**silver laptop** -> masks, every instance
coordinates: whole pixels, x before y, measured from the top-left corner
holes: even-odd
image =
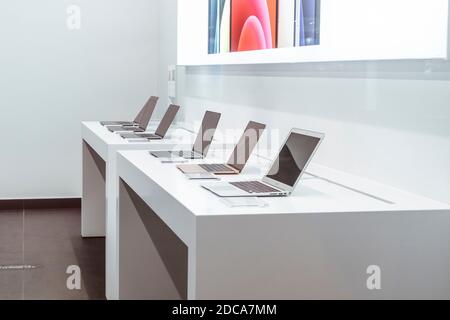
[[[212,141],[221,116],[221,114],[216,112],[206,111],[198,134],[195,142],[193,146],[192,150],[178,151],[158,151],[150,152],[154,157],[158,158],[175,159],[173,158],[192,159],[203,159],[207,154]]]
[[[170,105],[168,109],[162,119],[158,127],[154,133],[149,133],[145,132],[139,133],[140,132],[130,133],[121,133],[121,137],[128,139],[137,139],[156,140],[160,140],[164,138],[167,132],[174,120],[181,106],[174,105]]]
[[[100,121],[101,125],[106,126],[139,126],[140,120],[142,116],[146,109],[148,101],[150,101],[149,99],[147,102],[142,108],[137,115],[133,121]],[[153,97],[149,98],[152,99]]]
[[[147,102],[136,118],[133,124],[106,124],[107,129],[112,132],[126,132],[130,131],[135,132],[144,132],[146,129],[149,123],[156,106],[159,99],[158,97],[152,96]],[[104,124],[109,122],[101,122]]]
[[[221,182],[201,185],[220,197],[271,197],[288,196],[293,192],[318,148],[324,137],[325,134],[297,129],[293,129],[290,133],[268,173],[262,180],[230,182]]]

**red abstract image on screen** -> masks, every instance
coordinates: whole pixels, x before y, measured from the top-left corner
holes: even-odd
[[[271,49],[276,47],[277,0],[231,0],[231,52],[254,50]]]
[[[209,0],[208,17],[208,54],[216,54],[233,52],[295,47],[320,45],[320,10],[321,4],[320,0]]]

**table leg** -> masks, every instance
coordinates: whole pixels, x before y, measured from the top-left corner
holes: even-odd
[[[187,299],[187,272],[188,248],[136,193],[121,179],[119,185],[119,237],[120,245],[119,268],[120,275],[119,280],[119,299]]]
[[[81,233],[83,237],[105,237],[105,230],[106,200],[105,185],[106,163],[84,140],[82,143],[82,162],[83,166],[82,199]]]

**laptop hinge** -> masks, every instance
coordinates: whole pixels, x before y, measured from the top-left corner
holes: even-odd
[[[240,174],[241,170],[240,169],[235,167],[233,164],[228,164],[227,162],[227,165],[238,171]]]

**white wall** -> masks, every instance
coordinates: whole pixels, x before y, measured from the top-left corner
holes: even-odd
[[[161,100],[165,102],[168,101],[168,87],[167,83],[168,79],[168,67],[171,65],[176,65],[177,61],[177,0],[159,0],[158,3],[159,32],[158,43],[159,52],[158,71],[158,94]]]
[[[180,102],[184,107],[186,121],[199,120],[205,108],[223,111],[222,128],[241,126],[249,119],[260,120],[269,125],[268,129],[284,128],[284,134],[292,127],[306,128],[325,132],[327,136],[315,160],[324,165],[362,176],[412,192],[450,203],[450,63],[446,61],[387,61],[383,62],[360,62],[251,66],[219,66],[182,68],[178,82]]]
[[[0,53],[0,116],[2,120],[0,150],[0,199],[15,198],[79,197],[81,193],[81,157],[80,124],[81,120],[118,119],[131,119],[149,96],[157,92],[158,58],[157,0],[39,0],[2,0],[0,4],[0,38],[2,43]],[[80,31],[69,31],[66,26],[66,7],[71,4],[79,5],[81,9],[82,24]]]

